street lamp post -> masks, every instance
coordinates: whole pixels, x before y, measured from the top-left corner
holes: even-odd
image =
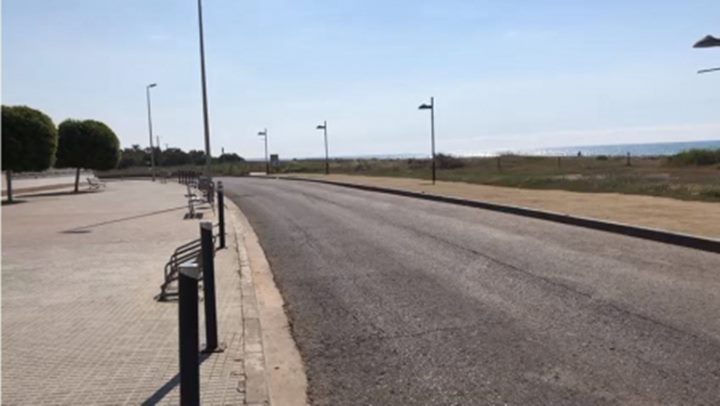
[[[696,42],[693,46],[695,48],[701,48],[720,47],[720,39],[707,34],[706,36]],[[715,67],[717,68],[702,69],[697,72],[699,74],[709,73],[711,72],[720,71],[720,67]]]
[[[198,0],[199,39],[200,49],[201,73],[203,108],[204,139],[206,160],[205,174],[209,179],[211,176],[211,158],[210,135],[208,111],[207,92],[206,75],[205,62],[204,43],[203,28],[202,5],[202,0]]]
[[[268,149],[268,132],[266,127],[263,131],[258,132],[258,136],[260,136],[264,137],[265,151],[266,176],[267,175],[269,175],[270,169],[269,170]]]
[[[430,97],[430,104],[423,104],[418,107],[419,110],[430,110],[431,118],[431,143],[432,165],[432,182],[434,186],[436,179],[436,164],[435,141],[435,135],[434,112],[434,97]]]
[[[317,125],[316,129],[325,131],[324,132],[324,136],[325,154],[325,174],[329,176],[329,157],[328,148],[327,127],[327,121],[324,121],[322,125]]]
[[[153,136],[152,127],[151,108],[151,104],[150,89],[157,86],[156,82],[146,85],[146,94],[148,115],[149,135],[150,154],[151,162],[151,169],[152,181],[155,182],[155,168],[154,155]]]

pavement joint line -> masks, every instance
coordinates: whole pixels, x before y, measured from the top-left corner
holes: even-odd
[[[720,240],[656,229],[586,217],[575,216],[561,213],[530,208],[483,201],[450,196],[431,194],[399,189],[310,178],[283,176],[257,176],[257,178],[311,182],[349,188],[367,191],[396,195],[483,209],[549,221],[628,236],[663,243],[716,253],[720,253]]]

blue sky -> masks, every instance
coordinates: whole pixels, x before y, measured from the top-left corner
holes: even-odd
[[[720,66],[720,49],[693,50],[690,45],[706,34],[720,35],[720,1],[488,1],[264,0],[260,1],[204,0],[205,31],[211,129],[213,153],[218,154],[221,147],[247,157],[263,156],[263,143],[256,131],[269,128],[271,151],[286,157],[321,156],[323,135],[314,129],[317,123],[328,119],[331,155],[422,153],[429,150],[429,114],[415,109],[432,95],[436,98],[438,151],[461,154],[571,145],[720,139],[720,74],[696,75],[696,69]],[[157,81],[153,94],[153,126],[163,145],[203,149],[196,4],[194,0],[3,0],[2,5],[2,104],[26,104],[45,111],[58,123],[67,118],[95,118],[106,122],[115,130],[124,146],[148,144],[145,85]]]

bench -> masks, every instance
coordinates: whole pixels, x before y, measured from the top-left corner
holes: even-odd
[[[97,191],[105,188],[106,185],[96,177],[88,177],[87,180],[89,186],[89,190],[93,191]]]
[[[212,206],[214,211],[214,183],[211,178],[207,177],[200,177],[198,180],[197,188],[203,193],[204,199],[206,202]]]
[[[190,184],[186,184],[187,192],[185,196],[188,202],[188,212],[186,218],[192,219],[196,217],[196,212],[195,208],[197,204],[198,205],[205,203],[202,199],[198,198],[196,194],[191,188]]]

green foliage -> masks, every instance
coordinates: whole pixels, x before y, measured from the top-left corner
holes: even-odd
[[[190,163],[196,165],[204,165],[205,163],[205,155],[204,151],[198,150],[190,150],[188,153],[190,159]]]
[[[120,156],[119,140],[112,130],[102,122],[91,120],[82,121],[69,119],[61,123],[59,127],[59,141],[56,168],[78,168],[104,170],[115,168],[119,162]]]
[[[160,161],[162,166],[179,166],[186,165],[191,163],[191,159],[188,153],[178,148],[168,148],[161,152],[161,157]]]
[[[137,144],[133,144],[131,148],[127,148],[123,149],[121,153],[121,158],[118,167],[122,169],[126,168],[135,167],[141,167],[148,166],[150,161],[149,154],[144,150]]]
[[[187,152],[179,148],[166,148],[164,151],[154,147],[155,157],[155,165],[158,167],[176,167],[190,165],[205,165],[205,155],[203,151],[199,150],[191,150]],[[150,166],[150,157],[149,148],[141,149],[139,145],[133,145],[132,148],[127,148],[122,151],[122,157],[118,166],[120,169],[124,169],[138,167],[146,168]],[[213,164],[236,163],[242,163],[246,160],[235,153],[226,153],[216,158],[213,158]]]
[[[720,164],[720,149],[693,149],[681,152],[671,157],[671,162],[681,165],[695,165],[702,166]]]
[[[219,163],[233,163],[244,162],[245,160],[241,157],[235,153],[225,153],[221,155],[215,160],[215,161]]]
[[[42,171],[52,166],[58,142],[57,130],[51,119],[40,111],[24,106],[2,106],[2,169],[19,172],[28,171]]]

